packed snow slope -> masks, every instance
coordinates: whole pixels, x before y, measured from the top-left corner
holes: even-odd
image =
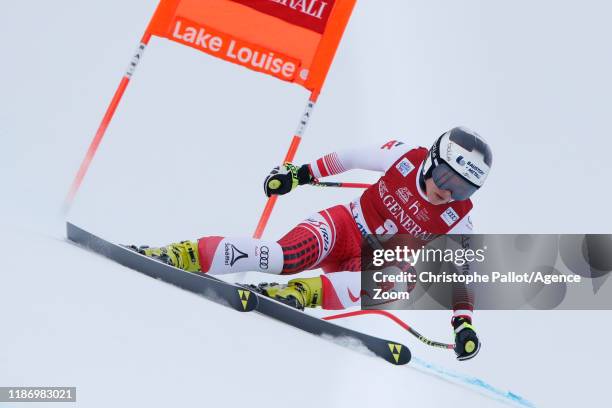
[[[253,314],[243,315],[127,269],[66,242],[60,207],[74,174],[156,4],[155,0],[46,2],[38,1],[3,2],[0,17],[0,138],[3,154],[0,164],[0,243],[4,255],[0,264],[0,385],[77,385],[79,407],[130,406],[311,406],[495,406],[500,400],[517,405],[505,392],[510,391],[541,407],[605,406],[610,356],[602,347],[611,338],[610,312],[478,312],[474,322],[484,345],[478,358],[459,364],[450,353],[421,345],[397,327],[372,316],[342,323],[410,345],[416,360],[410,367],[397,367]],[[601,1],[565,2],[414,1],[359,1],[299,152],[300,164],[342,147],[398,140],[427,147],[438,134],[455,125],[471,126],[492,142],[496,164],[486,186],[475,197],[474,221],[479,232],[516,233],[610,233],[608,175],[612,173],[612,139],[608,138],[612,59],[608,50],[610,4]],[[265,202],[261,189],[262,178],[283,156],[308,96],[303,90],[163,40],[152,39],[69,215],[72,222],[118,243],[159,244],[211,234],[250,236]],[[357,191],[303,188],[280,200],[265,236],[274,239],[314,211],[350,200]],[[450,342],[449,312],[404,312],[399,315],[429,337]],[[377,175],[355,171],[340,179],[373,182]],[[231,278],[243,281],[271,280],[269,276],[247,274]]]
[[[78,387],[78,404],[83,407],[128,406],[237,406],[248,400],[252,406],[283,406],[288,398],[294,407],[311,407],[315,400],[327,406],[405,406],[407,401],[432,406],[447,404],[458,398],[471,405],[496,404],[495,400],[413,369],[393,366],[384,361],[295,329],[254,313],[242,314],[125,268],[63,241],[25,231],[12,230],[13,243],[35,250],[45,259],[46,267],[12,277],[10,286],[2,285],[2,309],[15,311],[3,319],[8,330],[1,342],[2,384],[68,384]],[[440,358],[450,366],[454,365],[450,355]],[[8,266],[13,270],[20,268],[11,261]],[[417,347],[415,353],[428,356]]]
[[[602,312],[585,316],[569,312],[481,312],[477,321],[484,344],[481,356],[468,363],[457,363],[450,352],[428,348],[391,324],[374,317],[359,318],[348,325],[353,328],[403,342],[411,347],[415,361],[400,368],[363,352],[359,347],[346,347],[253,313],[243,314],[121,266],[45,232],[5,226],[1,245],[14,248],[13,255],[4,260],[0,294],[0,305],[3,315],[4,334],[0,339],[0,383],[4,385],[68,385],[78,387],[78,407],[131,406],[237,406],[247,402],[255,407],[284,406],[289,398],[293,407],[312,407],[312,403],[342,407],[369,406],[404,407],[408,404],[429,407],[447,406],[459,402],[473,406],[572,406],[590,398],[601,401],[604,377],[586,378],[570,373],[595,373],[605,365],[597,348],[582,348],[578,355],[568,355],[574,340],[552,334],[551,329],[569,322],[585,338],[605,338],[609,333],[602,323],[608,315]],[[449,340],[448,312],[397,312],[401,317],[434,338]],[[30,264],[25,260],[33,250],[42,261]]]

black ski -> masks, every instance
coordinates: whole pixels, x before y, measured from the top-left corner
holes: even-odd
[[[397,365],[407,364],[411,358],[411,353],[408,347],[402,344],[366,334],[320,319],[260,294],[258,294],[259,299],[256,311],[262,314],[316,335],[328,335],[341,341],[344,338],[356,339],[371,352],[391,363]]]
[[[188,291],[202,295],[208,299],[224,305],[229,305],[240,312],[251,311],[256,308],[258,301],[256,294],[241,286],[231,284],[211,276],[207,275],[192,273],[176,268],[140,254],[129,249],[102,239],[68,222],[67,227],[67,235],[68,239],[93,251],[132,269],[152,277],[177,286]]]
[[[307,332],[317,335],[327,335],[342,342],[343,339],[355,339],[377,356],[395,365],[402,365],[410,362],[411,354],[409,348],[402,344],[352,330],[315,317],[241,286],[228,283],[212,276],[187,272],[142,255],[129,249],[102,239],[70,223],[67,223],[67,235],[70,240],[123,265],[152,277],[157,278],[203,296],[218,303],[231,305],[235,309],[241,311],[249,311],[253,310]]]

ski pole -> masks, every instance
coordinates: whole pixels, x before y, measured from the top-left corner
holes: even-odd
[[[318,96],[318,92],[312,92],[306,106],[303,114],[300,119],[297,129],[293,137],[289,148],[283,161],[283,163],[293,161],[302,138],[311,116]],[[254,238],[261,238],[264,230],[268,222],[278,197],[277,195],[270,196],[267,201],[257,226],[253,235]]]
[[[360,315],[371,314],[381,315],[390,319],[414,336],[423,343],[433,347],[453,350],[455,346],[454,345],[435,341],[429,339],[418,332],[406,323],[390,312],[383,310],[361,310],[357,311],[347,312],[323,317],[323,320],[332,320],[352,317]]]
[[[339,182],[322,182],[316,181],[309,184],[316,187],[328,187],[349,188],[367,188],[371,186],[370,184],[364,183]]]

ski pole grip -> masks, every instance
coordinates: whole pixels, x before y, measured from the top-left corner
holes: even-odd
[[[273,190],[276,190],[281,187],[281,181],[276,179],[272,179],[274,180],[270,180],[268,184],[268,187]]]

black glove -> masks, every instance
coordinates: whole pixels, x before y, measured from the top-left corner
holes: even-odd
[[[288,162],[283,165],[275,167],[266,178],[264,182],[264,192],[269,197],[272,195],[283,195],[290,192],[299,185],[307,184],[313,181],[314,179],[310,172],[309,168],[307,164],[298,167]]]
[[[463,317],[453,318],[452,323],[455,334],[455,352],[457,356],[457,359],[462,361],[470,359],[476,356],[480,350],[481,344],[469,318]]]

